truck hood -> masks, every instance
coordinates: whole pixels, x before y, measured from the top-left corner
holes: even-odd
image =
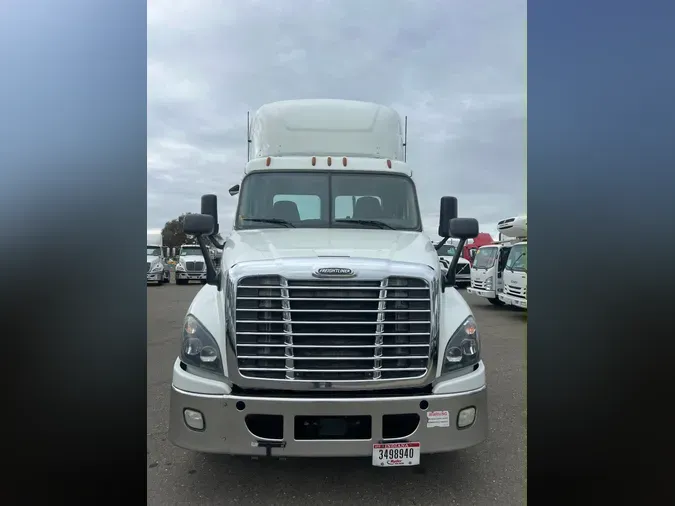
[[[188,255],[182,256],[179,258],[179,262],[182,263],[189,262],[193,262],[204,261],[204,257],[200,254],[201,255]]]
[[[227,240],[223,256],[223,260],[228,268],[241,262],[253,260],[272,260],[288,258],[336,257],[354,257],[418,263],[438,268],[438,257],[431,241],[424,233],[404,231],[372,229],[265,229],[261,230],[233,231]]]
[[[464,258],[460,256],[458,259],[458,264],[469,264],[470,262]],[[450,256],[444,256],[442,255],[438,257],[449,263],[452,261],[452,257]]]

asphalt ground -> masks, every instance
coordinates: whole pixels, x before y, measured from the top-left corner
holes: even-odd
[[[420,467],[382,469],[371,466],[370,459],[262,459],[200,454],[175,447],[167,439],[169,403],[172,367],[178,352],[181,326],[186,310],[201,285],[176,286],[173,282],[168,286],[148,286],[147,383],[147,503],[153,505],[196,504],[289,505],[293,504],[441,505],[520,505],[525,502],[526,480],[526,313],[493,306],[487,301],[461,291],[474,311],[482,338],[482,353],[487,371],[490,433],[487,440],[478,446],[450,454],[422,455]]]

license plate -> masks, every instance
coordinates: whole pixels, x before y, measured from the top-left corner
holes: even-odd
[[[373,444],[372,465],[379,467],[388,467],[411,466],[419,465],[420,459],[420,442],[411,442],[407,443],[397,443]]]

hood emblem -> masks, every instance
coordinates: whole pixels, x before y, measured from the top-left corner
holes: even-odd
[[[334,267],[318,268],[313,274],[314,277],[325,278],[333,277],[340,278],[346,278],[353,277],[356,275],[354,271],[348,268]]]

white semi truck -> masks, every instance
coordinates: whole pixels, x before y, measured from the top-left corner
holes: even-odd
[[[502,303],[517,307],[523,309],[527,309],[527,216],[519,216],[521,217],[509,218],[498,223],[498,229],[501,234],[518,238],[517,242],[511,246],[509,253],[504,266],[503,281],[503,291],[498,295],[499,299]]]
[[[421,454],[459,450],[483,442],[488,431],[487,389],[478,328],[469,306],[454,287],[454,268],[465,241],[479,234],[477,220],[457,217],[457,199],[442,197],[439,229],[442,237],[460,239],[447,279],[443,276],[435,246],[423,231],[417,194],[410,167],[405,160],[405,135],[399,115],[390,108],[370,103],[335,100],[299,100],[268,104],[259,109],[250,124],[249,155],[242,181],[230,189],[230,195],[240,195],[232,230],[221,245],[216,238],[218,216],[216,195],[202,196],[202,213],[185,217],[184,232],[198,237],[207,270],[207,285],[198,292],[187,311],[182,331],[180,353],[174,364],[170,408],[169,438],[175,445],[200,452],[279,457],[369,457],[377,467],[419,465]],[[207,250],[212,243],[223,250],[221,268],[217,270]]]
[[[206,285],[206,264],[199,245],[191,244],[183,244],[179,249],[179,258],[175,268],[175,272],[176,284],[182,285],[187,284],[191,281],[198,281]],[[212,258],[211,250],[209,248],[209,256]]]
[[[149,229],[147,231],[146,258],[147,265],[146,276],[146,283],[155,283],[159,285],[170,282],[170,269],[166,261],[161,230]]]

